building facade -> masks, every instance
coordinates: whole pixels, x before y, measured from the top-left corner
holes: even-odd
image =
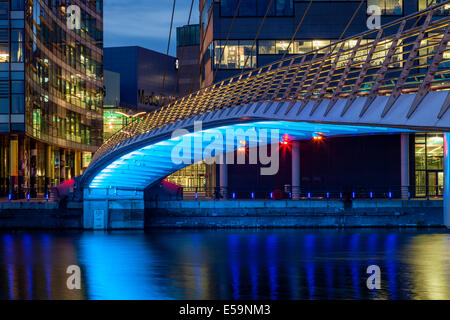
[[[79,175],[89,163],[92,154],[102,143],[103,65],[103,1],[63,0],[46,1],[42,0],[0,0],[0,141],[1,145],[0,164],[0,196],[8,196],[12,199],[45,195],[51,187]],[[68,19],[75,7],[79,9],[79,15],[74,17],[76,24],[74,28],[69,27]]]
[[[104,83],[105,93],[103,111],[103,137],[105,141],[111,137],[115,133],[127,125],[127,119],[126,115],[127,109],[122,109],[120,106],[120,73],[110,71],[105,69],[104,72]]]
[[[177,61],[175,57],[137,46],[129,47],[112,47],[104,49],[104,65],[105,69],[120,74],[120,90],[121,94],[120,107],[130,109],[136,111],[151,111],[170,102],[177,97],[176,79],[177,75]]]
[[[334,41],[364,32],[368,30],[367,21],[370,16],[367,12],[368,6],[377,5],[381,11],[381,25],[385,24],[444,1],[438,0],[367,0],[358,11],[361,1],[356,0],[314,0],[310,8],[308,0],[273,0],[271,7],[267,10],[271,0],[254,0],[242,1],[235,19],[233,20],[239,0],[200,0],[200,17],[201,83],[202,87],[227,78],[246,70],[266,65],[281,58],[285,55],[296,55],[305,53],[328,45]],[[308,10],[297,33],[293,42],[289,45],[291,39],[306,10]],[[355,11],[357,11],[351,24],[347,26]],[[450,14],[450,6],[442,14]],[[263,19],[267,11],[267,18]]]
[[[200,68],[199,64],[200,52],[200,26],[196,24],[194,25],[186,25],[181,27],[177,27],[177,48],[178,70],[177,80],[178,94],[181,97],[196,91],[200,88]]]
[[[266,65],[289,55],[297,55],[324,47],[339,39],[367,31],[368,7],[374,4],[380,8],[382,25],[442,2],[438,0],[367,0],[358,11],[361,1],[339,0],[314,0],[308,10],[309,0],[273,0],[269,9],[270,0],[256,0],[242,1],[238,9],[239,0],[200,0],[200,83],[202,88],[248,70]],[[329,139],[319,147],[315,141],[303,141],[300,149],[312,151],[306,154],[302,153],[301,186],[306,189],[337,188],[345,186],[349,188],[386,187],[399,188],[408,184],[410,196],[441,196],[443,183],[443,139],[441,134],[410,134],[403,140],[397,135],[387,135],[378,137],[344,138]],[[251,166],[229,166],[228,174],[229,188],[236,188],[244,184],[261,188],[278,187],[291,182],[290,174],[285,170],[273,177],[258,178],[248,173],[252,171]],[[291,157],[287,155],[282,160],[281,167],[290,168]],[[442,10],[441,15],[450,15],[450,4]],[[370,177],[364,174],[369,168],[378,173]],[[291,44],[291,40],[299,23],[304,19]],[[351,150],[366,150],[363,154]],[[348,24],[356,10],[354,20]],[[373,157],[365,157],[366,154],[377,155]],[[352,140],[351,147],[345,142]],[[410,161],[400,162],[405,157]],[[401,176],[401,171],[409,173]],[[341,167],[335,165],[340,162]]]

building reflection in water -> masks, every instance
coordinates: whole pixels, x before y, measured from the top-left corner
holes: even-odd
[[[413,238],[407,247],[408,254],[403,255],[403,259],[409,267],[408,272],[412,274],[411,280],[413,299],[450,299],[450,237],[440,234],[434,234],[432,235],[419,235]]]
[[[0,299],[6,299],[362,299],[450,299],[450,234],[436,230],[427,231],[405,230],[306,230],[149,230],[145,232],[73,232],[69,233],[9,232],[0,232]],[[66,285],[66,267],[72,264],[80,265],[82,272],[82,290],[67,290]],[[382,290],[368,290],[366,286],[367,275],[366,270],[372,263],[381,267]]]
[[[50,235],[43,233],[33,233],[25,232],[4,232],[0,233],[0,299],[9,299],[85,299],[86,295],[84,290],[68,290],[66,284],[67,277],[66,270],[67,266],[77,264],[78,259],[77,254],[77,249],[68,233],[61,236],[57,234]]]

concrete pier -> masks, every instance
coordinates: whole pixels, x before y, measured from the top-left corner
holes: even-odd
[[[450,158],[449,154],[450,150],[449,151],[450,144],[449,146],[450,140],[450,133],[444,133],[443,152],[444,157],[443,161],[444,181],[444,192],[443,196],[444,200],[443,209],[443,222],[446,227],[450,229],[450,170]]]
[[[292,186],[292,198],[293,200],[297,200],[301,197],[300,190],[300,178],[301,180],[300,173],[300,141],[293,141],[292,144],[292,176],[291,180]]]
[[[119,190],[115,189],[85,188],[83,196],[83,225],[84,229],[93,229],[97,230],[106,229],[144,229],[144,192],[137,190]]]
[[[228,167],[226,163],[220,163],[219,166],[220,182],[219,180],[220,186],[220,192],[223,199],[227,199],[228,197]]]
[[[401,137],[401,195],[402,199],[408,199],[408,192],[409,192],[408,188],[410,184],[409,171],[409,134],[401,134],[400,139]]]

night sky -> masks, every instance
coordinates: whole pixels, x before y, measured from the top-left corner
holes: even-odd
[[[121,46],[132,46],[136,45],[157,51],[165,53],[167,49],[167,46],[173,0],[104,0],[104,47]],[[184,25],[187,23],[191,0],[176,0],[175,14],[172,35],[170,54],[176,56],[176,27]],[[194,0],[193,15],[192,13],[191,23],[198,23],[199,15],[198,0]]]

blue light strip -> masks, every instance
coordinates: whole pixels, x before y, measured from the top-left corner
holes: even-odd
[[[267,140],[270,140],[270,131],[275,129],[279,130],[279,140],[283,135],[288,134],[292,140],[305,139],[310,139],[319,133],[325,137],[349,135],[361,135],[412,132],[407,130],[381,127],[324,124],[316,123],[281,121],[262,121],[253,123],[242,123],[209,129],[187,134],[183,137],[173,138],[146,146],[122,156],[105,167],[95,176],[90,184],[90,188],[104,188],[119,187],[143,189],[152,183],[192,163],[196,160],[201,159],[204,149],[211,144],[212,140],[203,139],[201,148],[190,147],[190,155],[185,156],[189,163],[173,163],[171,159],[172,152],[175,146],[186,147],[185,140],[193,142],[207,133],[210,137],[219,132],[226,138],[226,130],[235,130],[240,129],[244,131],[255,128],[259,136],[260,130],[268,130]],[[235,151],[240,145],[239,141],[228,141],[224,138],[222,152],[226,152],[226,146]],[[262,145],[260,138],[250,139],[247,135],[246,140],[249,145],[255,144]]]

